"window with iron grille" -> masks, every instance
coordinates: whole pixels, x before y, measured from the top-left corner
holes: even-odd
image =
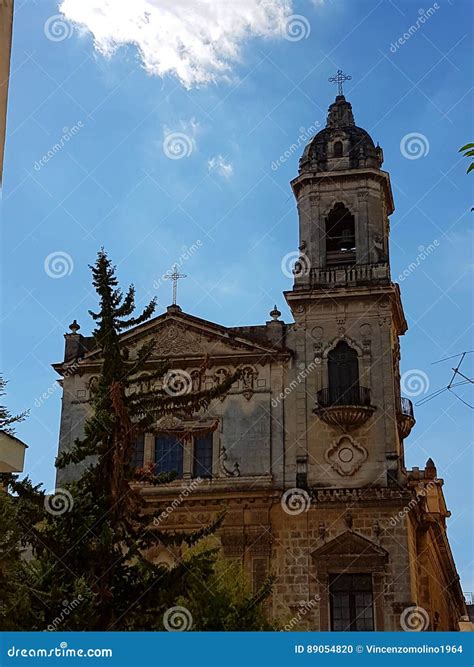
[[[372,578],[370,574],[338,574],[331,576],[330,585],[331,629],[335,631],[374,631],[373,607]]]

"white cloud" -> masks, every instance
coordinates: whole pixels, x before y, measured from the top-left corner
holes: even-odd
[[[120,46],[129,44],[136,45],[146,71],[153,75],[164,76],[168,74],[175,75],[186,88],[213,82],[229,76],[232,64],[239,61],[242,43],[252,37],[280,37],[285,35],[287,19],[291,12],[292,0],[61,0],[60,10],[68,21],[93,34],[96,49],[105,56],[110,57]]]
[[[223,156],[219,154],[219,155],[213,157],[208,160],[208,168],[209,172],[216,171],[225,178],[228,179],[232,176],[234,171],[233,166],[230,162],[227,162]]]

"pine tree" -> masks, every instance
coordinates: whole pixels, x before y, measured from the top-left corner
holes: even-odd
[[[9,409],[5,405],[0,405],[0,430],[10,435],[14,435],[14,424],[20,422],[24,420],[27,414],[27,411],[16,415],[12,415]],[[6,387],[7,383],[4,378],[0,374],[0,398],[6,395]]]
[[[156,303],[152,301],[135,317],[135,291],[132,285],[124,295],[119,288],[114,266],[102,250],[92,268],[93,284],[99,296],[99,311],[90,313],[96,324],[93,334],[102,359],[101,373],[92,398],[92,413],[85,425],[84,437],[58,457],[56,464],[60,469],[72,463],[88,464],[81,477],[49,498],[29,485],[15,481],[12,486],[20,495],[20,505],[30,510],[34,498],[38,509],[45,505],[42,521],[36,521],[31,537],[36,558],[30,571],[34,580],[34,593],[30,598],[36,621],[35,630],[53,625],[62,629],[95,630],[147,630],[163,628],[163,613],[181,599],[185,599],[212,579],[217,553],[215,549],[196,551],[170,569],[152,563],[146,556],[147,549],[159,545],[180,548],[184,545],[191,547],[218,528],[223,519],[222,514],[211,524],[194,533],[170,534],[153,526],[153,516],[143,514],[144,500],[133,484],[134,470],[130,464],[136,436],[164,415],[180,411],[191,413],[208,406],[213,399],[226,393],[238,377],[238,372],[211,390],[173,395],[164,390],[143,390],[143,383],[163,378],[169,370],[166,363],[149,373],[145,370],[152,354],[158,355],[153,342],[146,342],[131,360],[120,339],[122,333],[152,317]],[[153,481],[160,484],[169,480],[171,475],[157,475]],[[65,610],[73,603],[74,611],[63,620]]]
[[[28,599],[29,589],[26,588],[26,565],[21,556],[25,542],[25,532],[20,520],[17,501],[7,493],[8,486],[14,476],[9,473],[1,473],[0,478],[0,630],[19,630],[18,618],[25,618],[29,616]],[[10,436],[15,436],[14,425],[22,421],[26,417],[27,411],[14,416],[5,405],[0,405],[0,431]],[[0,375],[0,397],[5,396],[7,382]],[[10,614],[12,607],[22,611],[18,614]]]

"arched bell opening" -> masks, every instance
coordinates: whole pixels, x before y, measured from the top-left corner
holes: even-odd
[[[346,206],[342,202],[337,202],[326,218],[326,263],[328,266],[355,263],[356,255],[355,230],[355,219]]]

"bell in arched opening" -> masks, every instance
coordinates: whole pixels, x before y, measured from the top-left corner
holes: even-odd
[[[326,222],[326,265],[333,265],[354,263],[356,258],[355,229],[355,222],[354,217],[343,203],[337,202],[327,217]]]

